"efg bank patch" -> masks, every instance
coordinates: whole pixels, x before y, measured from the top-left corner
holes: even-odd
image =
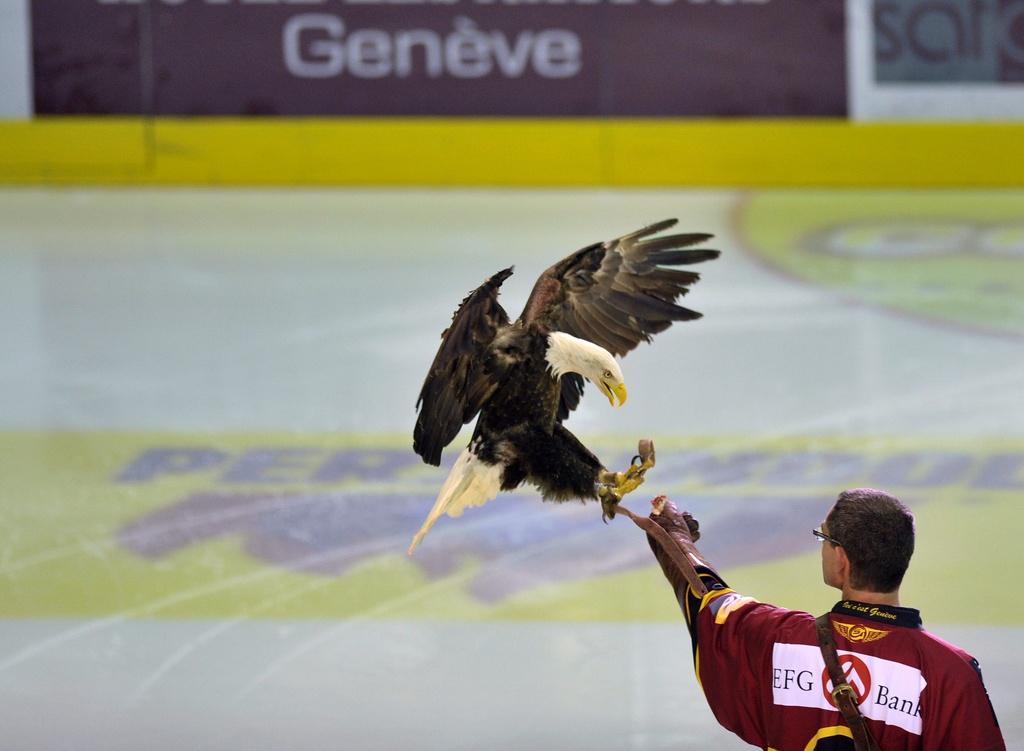
[[[911,733],[921,735],[920,696],[927,683],[919,669],[893,661],[839,649],[840,664],[848,682],[857,694],[860,711],[866,717],[899,727]],[[831,710],[837,709],[830,694],[832,687],[819,647],[814,645],[778,643],[773,646],[772,675],[773,700],[776,705],[809,707]]]

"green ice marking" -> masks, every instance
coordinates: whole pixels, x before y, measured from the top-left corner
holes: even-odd
[[[837,290],[846,297],[920,317],[1005,334],[1024,335],[1024,194],[1020,191],[967,192],[945,191],[904,191],[884,193],[787,191],[761,193],[751,198],[741,217],[740,226],[747,248],[775,267],[800,279]]]
[[[0,432],[0,470],[5,489],[0,501],[0,617],[223,617],[280,618],[415,617],[470,619],[670,620],[678,617],[653,567],[534,586],[492,603],[474,598],[470,585],[482,562],[469,553],[438,579],[404,555],[404,537],[393,552],[377,551],[335,577],[273,566],[253,556],[240,535],[213,536],[150,558],[125,548],[116,535],[128,523],[160,513],[197,494],[266,494],[327,495],[359,489],[373,495],[408,489],[424,497],[424,515],[447,470],[410,465],[410,476],[369,485],[341,477],[337,484],[274,482],[274,478],[313,475],[340,452],[400,448],[405,438],[274,434],[200,435]],[[753,498],[763,510],[791,510],[796,499],[820,495],[823,509],[836,490],[833,476],[808,484],[806,475],[790,474],[806,457],[853,454],[863,458],[865,474],[847,478],[857,483],[883,475],[907,479],[895,492],[924,501],[915,507],[921,534],[905,600],[925,611],[926,622],[1024,624],[1024,604],[992,594],[1012,590],[1018,555],[1015,536],[1024,523],[1024,507],[1018,500],[1024,485],[1024,444],[1007,440],[933,441],[918,439],[864,439],[806,436],[767,440],[717,436],[680,438],[655,436],[661,464],[652,470],[645,488],[669,491],[681,503],[703,495],[711,520],[725,508],[739,509],[738,496]],[[793,557],[734,566],[723,572],[737,589],[772,603],[809,608],[832,594],[821,585],[814,554],[801,547]],[[168,446],[211,449],[220,463],[186,472],[164,472],[135,483],[119,479],[147,450]],[[735,469],[734,458],[757,455],[750,475],[730,484],[716,472]],[[321,453],[276,454],[277,463],[259,463],[269,455],[248,453],[255,448],[308,447]],[[684,452],[710,454],[713,461],[697,474]],[[606,437],[589,442],[616,452],[633,439]],[[224,475],[264,479],[261,483],[225,482]],[[635,494],[627,503],[638,512],[646,500]],[[509,552],[530,554],[528,538]],[[214,513],[237,507],[214,505]],[[603,537],[593,547],[603,552]]]

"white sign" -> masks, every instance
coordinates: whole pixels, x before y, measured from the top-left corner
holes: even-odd
[[[29,118],[32,114],[29,14],[29,0],[0,0],[0,118],[5,119]]]
[[[840,664],[847,681],[857,694],[860,711],[866,717],[899,727],[911,733],[920,735],[922,728],[920,696],[927,684],[919,669],[898,662],[842,650],[838,650]],[[773,647],[772,674],[773,700],[776,705],[809,707],[827,710],[837,710],[831,695],[832,686],[819,647],[814,645],[776,643]]]
[[[1024,0],[877,0],[846,0],[849,112],[854,120],[1024,120],[1024,43],[1012,30],[1024,23]]]

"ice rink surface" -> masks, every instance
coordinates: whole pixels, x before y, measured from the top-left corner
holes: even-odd
[[[1024,193],[1017,191],[698,191],[0,190],[0,306],[5,356],[0,362],[0,505],[0,718],[5,748],[21,750],[520,749],[748,748],[717,727],[693,678],[688,636],[640,534],[617,521],[605,528],[595,507],[542,505],[528,489],[438,525],[411,561],[403,553],[446,473],[420,464],[410,448],[416,396],[443,329],[461,298],[493,272],[515,263],[501,303],[515,317],[542,269],[584,245],[672,216],[684,231],[712,232],[723,257],[700,267],[703,279],[683,302],[705,314],[702,320],[675,326],[623,360],[630,403],[614,412],[590,391],[567,425],[612,464],[627,462],[638,437],[655,438],[659,463],[629,505],[666,491],[701,518],[708,552],[735,588],[763,600],[822,613],[835,599],[820,582],[816,548],[809,534],[841,488],[871,484],[893,490],[914,508],[920,535],[903,602],[921,608],[926,627],[978,657],[1010,749],[1024,750],[1019,537],[1024,470]]]

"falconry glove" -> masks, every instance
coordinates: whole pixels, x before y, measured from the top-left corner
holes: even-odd
[[[665,575],[676,593],[683,593],[688,585],[696,596],[702,597],[709,590],[696,571],[696,565],[707,566],[694,543],[700,537],[698,521],[687,512],[681,512],[663,495],[652,500],[652,514],[648,517],[638,517],[620,505],[618,511],[628,516],[647,533],[649,544]]]

